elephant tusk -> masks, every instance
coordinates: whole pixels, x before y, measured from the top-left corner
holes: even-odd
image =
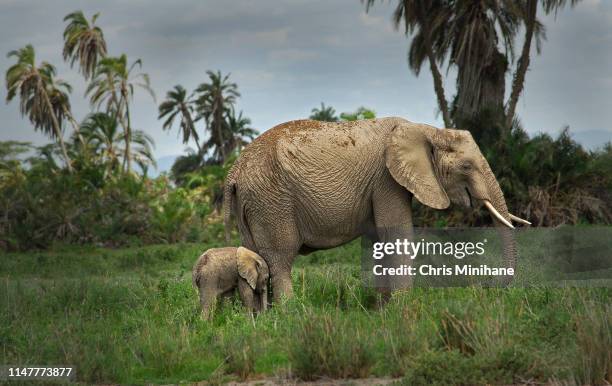
[[[496,218],[505,225],[514,230],[514,226],[499,213],[495,208],[488,200],[483,200],[484,204],[494,217]]]
[[[509,212],[510,219],[517,222],[528,225],[531,225],[531,222],[528,221],[521,218],[510,213]]]

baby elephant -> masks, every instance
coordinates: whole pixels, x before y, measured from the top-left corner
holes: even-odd
[[[237,286],[243,304],[251,311],[264,311],[267,307],[267,281],[269,277],[269,269],[262,257],[250,250],[243,247],[210,248],[200,256],[194,266],[192,277],[194,286],[198,288],[204,318],[209,319],[212,308],[216,305],[217,297],[221,295],[227,297],[231,296]]]

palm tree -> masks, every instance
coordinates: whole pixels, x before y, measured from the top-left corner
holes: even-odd
[[[153,149],[155,145],[153,138],[141,130],[134,130],[132,134],[131,141],[134,144],[133,151],[130,153],[132,157],[132,161],[138,165],[145,174],[149,164],[157,169],[157,164],[153,155]]]
[[[453,104],[453,114],[456,122],[470,117],[484,109],[490,109],[503,115],[505,78],[510,63],[514,57],[513,43],[519,26],[520,20],[516,11],[516,2],[512,0],[481,0],[473,1],[463,0],[455,2],[452,6],[452,15],[447,24],[445,37],[439,50],[441,54],[449,52],[449,64],[457,66],[457,92]],[[500,43],[503,51],[499,49]]]
[[[94,153],[98,155],[98,160],[101,164],[106,165],[107,172],[115,172],[120,170],[121,163],[126,164],[120,160],[128,154],[125,151],[125,141],[124,134],[119,128],[119,123],[115,116],[103,112],[91,113],[81,124],[83,136],[88,146],[94,148]],[[152,138],[140,130],[134,130],[132,133],[131,142],[135,145],[134,150],[130,153],[131,161],[135,162],[144,170],[147,165],[156,165],[152,153],[152,146],[154,146],[154,142]]]
[[[167,92],[166,100],[161,103],[159,107],[159,114],[158,119],[168,116],[167,117],[163,124],[163,129],[167,130],[171,129],[175,119],[179,114],[180,118],[180,127],[183,138],[183,143],[186,144],[192,136],[200,154],[201,152],[201,147],[199,143],[199,137],[192,116],[194,101],[191,97],[187,97],[186,90],[180,85],[176,85],[173,90]]]
[[[91,152],[96,155],[100,163],[106,165],[108,171],[118,171],[120,166],[121,150],[120,143],[123,142],[123,134],[119,128],[118,121],[114,116],[101,112],[89,114],[81,125],[81,132],[86,141],[86,144],[96,151]]]
[[[77,11],[67,15],[64,20],[69,22],[64,31],[63,36],[64,40],[63,57],[65,61],[70,61],[71,69],[78,60],[81,73],[87,79],[93,76],[99,59],[105,57],[107,53],[106,44],[102,30],[94,24],[99,16],[99,13],[94,14],[90,22],[87,20],[82,11]]]
[[[399,0],[393,15],[393,21],[395,28],[399,28],[403,21],[405,35],[413,35],[408,58],[411,70],[418,75],[426,59],[428,60],[434,83],[434,89],[438,101],[438,105],[446,127],[452,127],[448,104],[445,97],[441,73],[438,68],[438,62],[443,62],[445,55],[435,48],[441,46],[441,40],[448,20],[451,15],[447,0]],[[374,4],[376,0],[366,0],[366,12]]]
[[[439,107],[446,127],[451,127],[451,118],[464,117],[468,117],[488,105],[503,110],[504,86],[504,78],[508,65],[506,55],[512,55],[512,42],[518,26],[518,20],[514,12],[513,2],[508,0],[399,0],[392,19],[397,29],[403,23],[405,33],[413,36],[407,58],[411,69],[417,76],[426,59],[429,63]],[[454,99],[452,113],[449,109],[444,93],[442,78],[437,65],[446,62],[457,67],[457,93]],[[504,54],[497,48],[500,37],[505,48]],[[367,0],[366,4],[368,9],[376,0]]]
[[[114,57],[108,57],[101,60],[98,64],[92,79],[86,90],[86,95],[90,95],[90,102],[92,106],[99,110],[105,103],[105,111],[109,113],[114,110],[116,112],[120,112],[120,108],[122,104],[119,97],[120,93],[120,85],[121,81],[118,72],[118,58]]]
[[[337,122],[338,120],[335,109],[331,106],[327,106],[321,101],[321,108],[313,108],[309,117],[309,119],[320,121]]]
[[[63,36],[64,41],[63,54],[64,61],[69,61],[71,68],[78,62],[80,71],[86,79],[91,78],[95,72],[99,59],[105,57],[107,53],[106,44],[102,30],[95,23],[100,13],[93,14],[91,22],[87,20],[82,11],[76,11],[67,15],[63,20],[69,22],[64,31]],[[77,135],[78,140],[83,144],[83,139],[80,133],[80,129],[69,108],[66,114]]]
[[[530,64],[530,54],[533,38],[536,37],[536,51],[538,55],[541,51],[541,42],[545,37],[545,28],[537,18],[538,0],[525,0],[517,3],[517,10],[524,25],[525,30],[522,50],[513,78],[511,94],[508,101],[506,115],[506,127],[510,127],[514,118],[519,97],[524,87],[525,76]],[[546,14],[557,11],[566,5],[567,0],[542,0],[542,6]],[[569,0],[572,7],[581,0]]]
[[[74,133],[78,141],[83,144],[83,138],[80,132],[80,128],[73,115],[71,110],[71,106],[68,94],[72,92],[72,88],[70,84],[60,79],[53,79],[49,87],[49,95],[56,114],[60,122],[68,121],[74,129]]]
[[[248,117],[243,117],[243,113],[241,110],[236,116],[234,108],[232,108],[227,117],[230,138],[227,142],[226,154],[231,154],[236,149],[240,150],[251,141],[259,134],[257,130],[251,127],[251,121]]]
[[[223,76],[220,71],[215,72],[207,71],[209,78],[209,83],[201,83],[196,90],[199,95],[196,102],[198,113],[198,119],[204,119],[209,130],[211,138],[209,142],[220,152],[216,160],[222,164],[226,161],[225,142],[229,139],[228,135],[224,133],[227,129],[226,117],[240,95],[236,83],[229,82],[229,78],[230,74]]]
[[[7,102],[11,101],[18,93],[20,97],[20,111],[22,115],[26,115],[33,124],[36,130],[40,130],[47,135],[59,142],[62,154],[69,172],[72,172],[71,160],[68,156],[63,139],[63,133],[62,122],[65,116],[64,108],[68,100],[67,95],[71,87],[65,82],[54,79],[56,71],[54,66],[46,62],[42,62],[39,66],[35,64],[35,49],[29,44],[23,48],[9,52],[8,57],[17,57],[17,62],[6,71]]]
[[[412,35],[408,58],[410,67],[417,75],[425,60],[429,62],[439,106],[446,125],[450,126],[451,117],[455,124],[461,126],[485,110],[491,110],[497,115],[500,125],[510,128],[529,64],[530,48],[535,37],[539,53],[541,40],[545,38],[544,28],[536,17],[539,2],[546,13],[556,11],[567,3],[576,4],[578,0],[399,0],[393,18],[396,28],[403,22],[406,34]],[[446,63],[457,68],[457,90],[450,113],[444,95],[441,76],[437,64]],[[526,27],[523,48],[514,73],[511,93],[508,103],[504,104],[505,78],[510,63],[514,63],[514,41],[522,23]],[[366,11],[376,0],[363,0],[366,4]]]
[[[129,173],[131,172],[131,163],[133,158],[131,153],[132,131],[130,109],[130,102],[133,96],[135,86],[142,88],[150,94],[155,101],[155,96],[150,86],[150,82],[148,74],[144,73],[134,73],[135,66],[142,67],[142,62],[139,58],[129,66],[127,64],[127,56],[124,54],[119,57],[106,57],[101,59],[97,67],[93,78],[87,89],[86,94],[91,94],[90,98],[92,105],[99,107],[106,101],[106,113],[114,111],[120,122],[124,130],[125,151],[123,168]]]

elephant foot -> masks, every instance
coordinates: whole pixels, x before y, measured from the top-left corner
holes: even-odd
[[[271,286],[273,303],[280,304],[293,297],[293,290],[291,277],[291,273],[290,269],[283,269],[275,270],[272,266],[271,273],[270,282]]]
[[[292,287],[285,287],[282,291],[278,291],[274,290],[273,295],[274,303],[277,304],[283,304],[287,302],[288,300],[292,299],[294,295],[293,292]]]

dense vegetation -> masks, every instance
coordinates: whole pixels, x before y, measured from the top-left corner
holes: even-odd
[[[35,157],[28,159],[29,167],[23,167],[16,161],[3,161],[9,167],[0,170],[2,174],[0,202],[2,206],[2,219],[0,223],[0,246],[7,250],[38,248],[47,248],[56,243],[71,243],[113,246],[149,243],[171,243],[183,240],[192,241],[205,240],[222,232],[221,224],[208,217],[214,209],[214,198],[218,196],[226,171],[222,166],[209,166],[199,173],[193,173],[183,186],[175,186],[166,175],[155,179],[131,174],[109,173],[107,169],[98,165],[75,165],[73,174],[58,168],[51,158]],[[5,143],[1,150],[20,148],[25,151],[28,146],[16,144],[9,146]]]
[[[126,54],[110,57],[102,29],[96,25],[98,13],[89,20],[78,10],[66,16],[63,57],[72,66],[77,66],[87,84],[86,93],[90,100],[91,112],[79,123],[71,111],[70,94],[72,88],[68,83],[57,78],[55,67],[47,62],[37,62],[34,47],[29,45],[8,54],[17,62],[6,71],[7,103],[18,98],[21,113],[30,120],[34,127],[55,141],[51,144],[36,148],[27,143],[9,141],[0,143],[0,249],[9,250],[49,247],[56,243],[100,244],[110,246],[134,244],[203,240],[214,236],[220,227],[210,215],[220,203],[223,179],[237,152],[257,134],[244,114],[235,112],[236,99],[240,96],[237,86],[219,72],[207,72],[209,80],[199,85],[190,97],[180,84],[169,92],[159,107],[159,118],[164,120],[163,129],[172,129],[178,121],[184,144],[193,139],[198,149],[176,160],[171,174],[154,179],[148,177],[149,168],[156,166],[153,154],[154,142],[146,132],[135,129],[130,110],[134,92],[139,89],[146,91],[154,98],[148,74],[136,71],[143,65],[141,60],[129,61]],[[201,140],[194,124],[202,120],[206,140]],[[65,140],[64,133],[70,127],[73,133]]]

